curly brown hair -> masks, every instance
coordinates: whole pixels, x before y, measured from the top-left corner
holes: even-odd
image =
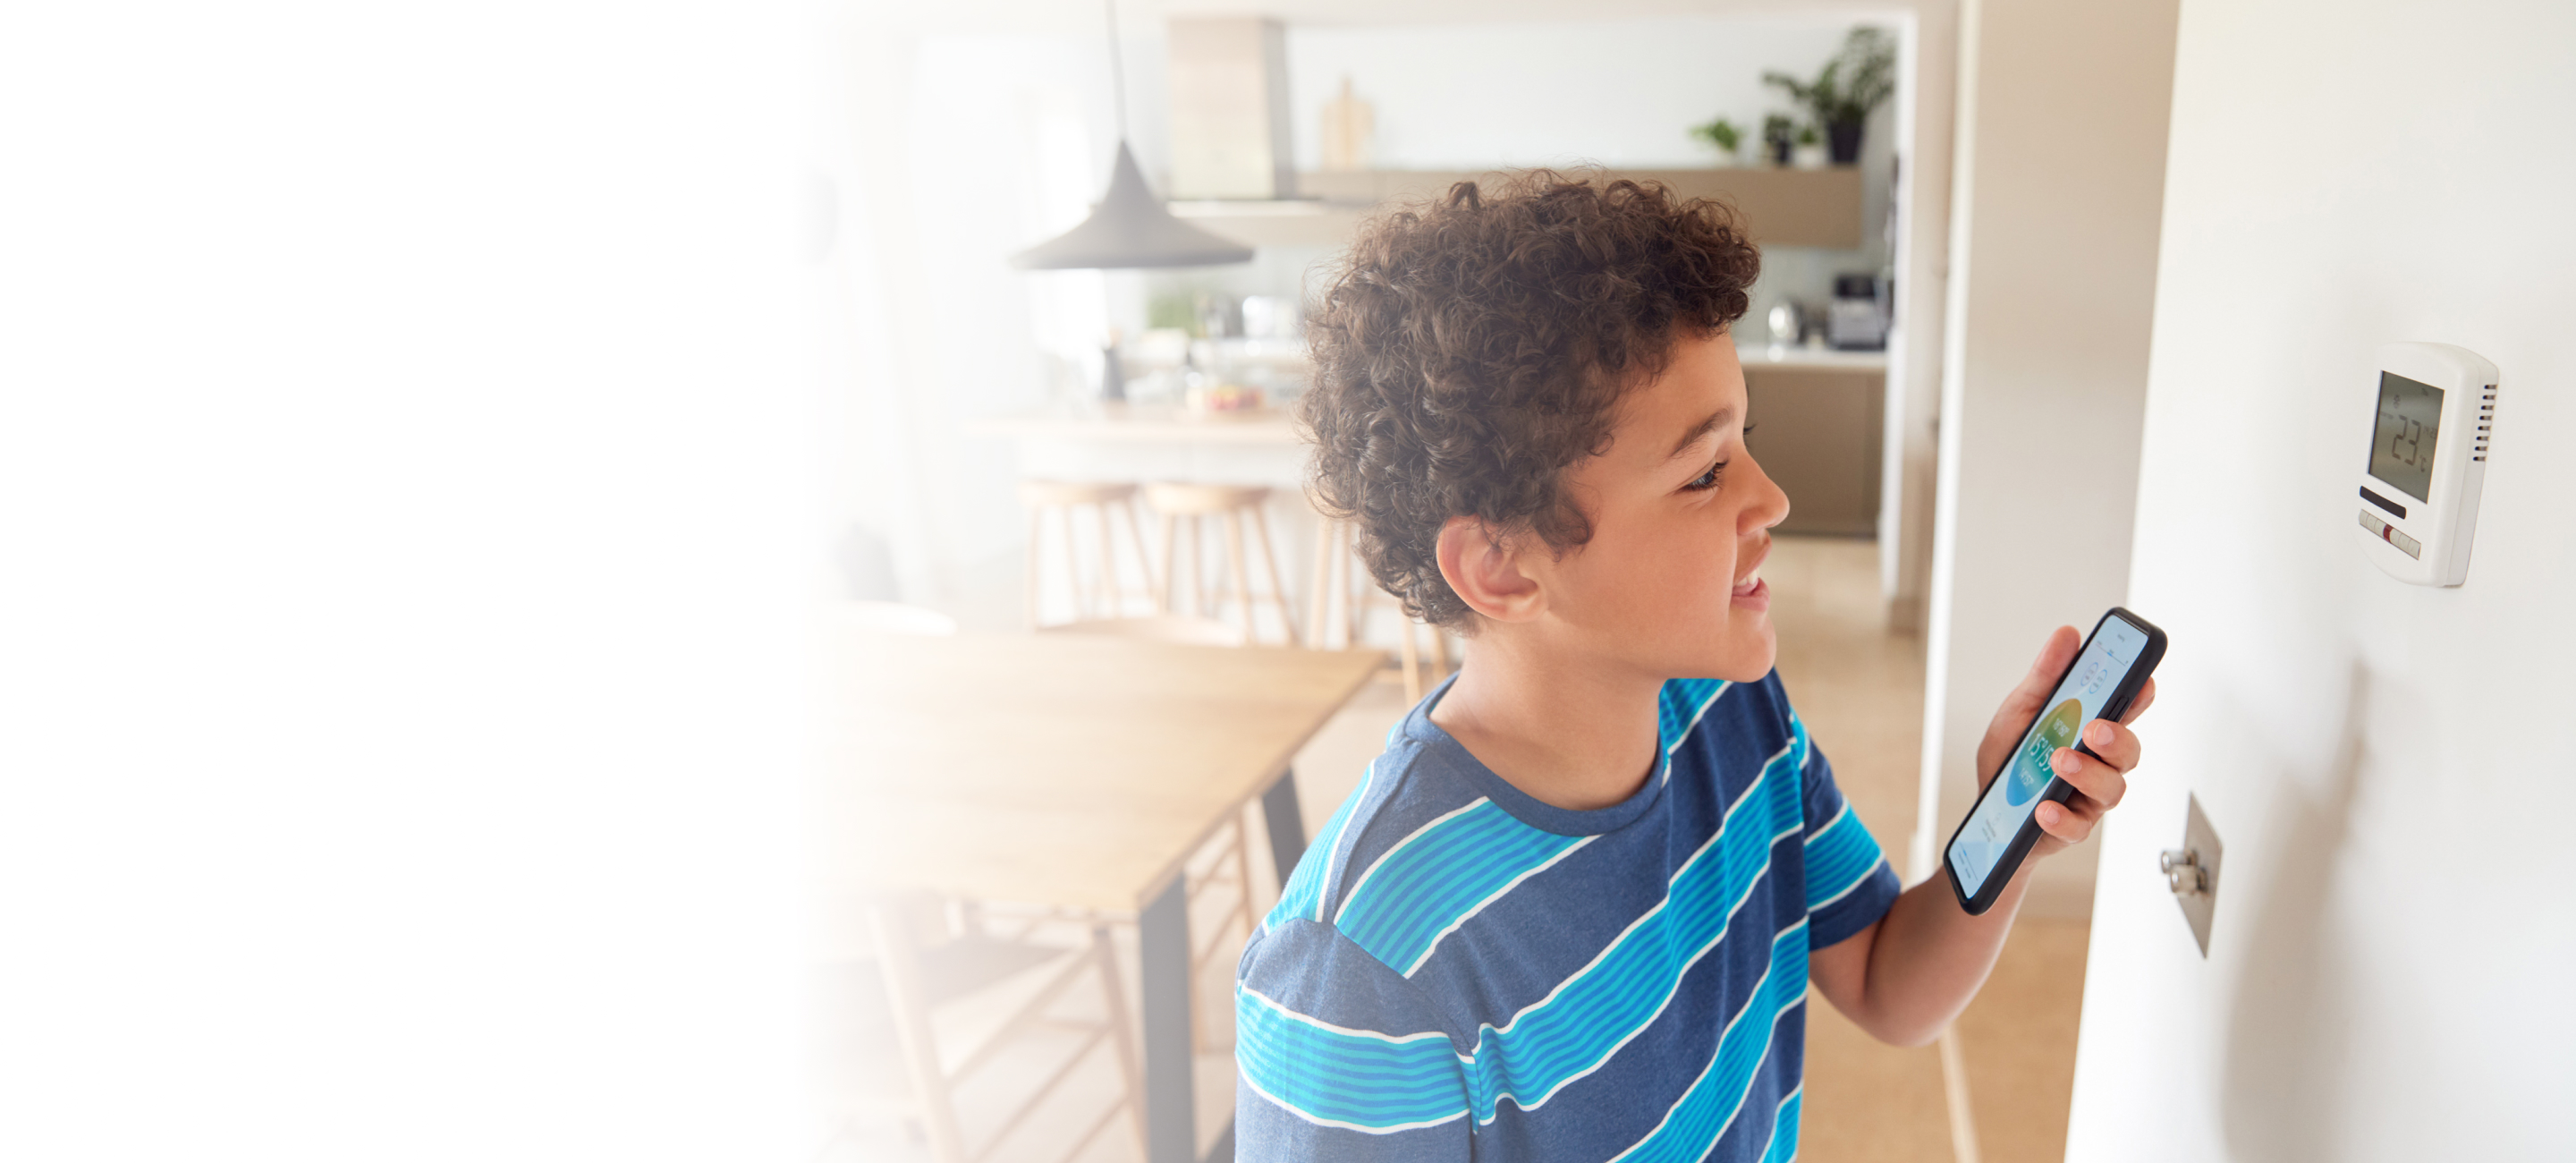
[[[1369,222],[1336,269],[1308,324],[1315,380],[1300,410],[1315,446],[1309,488],[1320,510],[1356,524],[1358,550],[1376,580],[1415,617],[1472,634],[1478,621],[1439,573],[1437,535],[1452,516],[1474,516],[1496,538],[1533,532],[1559,556],[1589,540],[1592,525],[1561,483],[1563,469],[1605,450],[1620,395],[1662,372],[1676,339],[1718,333],[1745,313],[1760,257],[1729,209],[1708,199],[1680,199],[1658,183],[1532,170],[1486,185],[1462,181],[1436,199],[1403,207]]]

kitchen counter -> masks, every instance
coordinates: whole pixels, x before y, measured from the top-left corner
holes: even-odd
[[[1769,345],[1739,341],[1737,347],[1740,362],[1749,371],[1772,370],[1806,370],[1844,372],[1886,372],[1888,361],[1886,351],[1847,351],[1821,347]]]
[[[969,435],[1026,439],[1127,442],[1162,444],[1295,445],[1301,440],[1287,411],[1271,408],[1239,413],[1194,414],[1177,407],[1103,402],[1046,411],[1023,413],[969,422],[963,427]]]

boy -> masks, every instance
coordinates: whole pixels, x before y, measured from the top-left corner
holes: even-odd
[[[1411,613],[1473,637],[1463,669],[1413,709],[1302,861],[1238,966],[1238,1156],[1245,1159],[1784,1159],[1795,1153],[1807,984],[1876,1037],[1906,1045],[1928,1042],[1964,1007],[1991,966],[2024,889],[2025,872],[1986,916],[1968,917],[1939,877],[1904,892],[1783,695],[1760,567],[1789,501],[1747,453],[1744,379],[1726,328],[1744,313],[1759,257],[1720,208],[1628,182],[1569,181],[1541,170],[1487,191],[1463,182],[1437,203],[1379,221],[1357,241],[1311,323],[1317,378],[1304,409],[1316,441],[1314,494],[1359,527],[1360,554]],[[2054,765],[2081,794],[2040,810],[2040,856],[2081,840],[2121,794],[2140,747],[2125,726],[2097,720],[2083,736],[2106,761],[2059,750]],[[1980,771],[1994,771],[2079,643],[2061,627],[1996,718],[1980,750]]]

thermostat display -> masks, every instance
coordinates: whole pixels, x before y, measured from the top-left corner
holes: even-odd
[[[2387,573],[2414,584],[2453,586],[2465,581],[2494,419],[2498,377],[2494,364],[2464,349],[2443,344],[2403,343],[2380,351],[2371,445],[2360,487],[2358,528],[2368,556]]]
[[[2377,419],[2369,472],[2420,501],[2429,500],[2434,455],[2438,444],[2444,390],[2389,372],[2381,372]]]

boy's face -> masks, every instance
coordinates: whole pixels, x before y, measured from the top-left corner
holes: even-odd
[[[1658,678],[1697,677],[1756,681],[1772,669],[1776,643],[1768,612],[1769,592],[1758,573],[1770,549],[1770,531],[1789,511],[1788,500],[1744,448],[1747,390],[1732,339],[1722,334],[1678,340],[1663,375],[1623,396],[1607,451],[1570,468],[1567,483],[1593,526],[1591,540],[1558,561],[1530,561],[1544,577],[1548,610],[1582,653],[1649,672]]]

